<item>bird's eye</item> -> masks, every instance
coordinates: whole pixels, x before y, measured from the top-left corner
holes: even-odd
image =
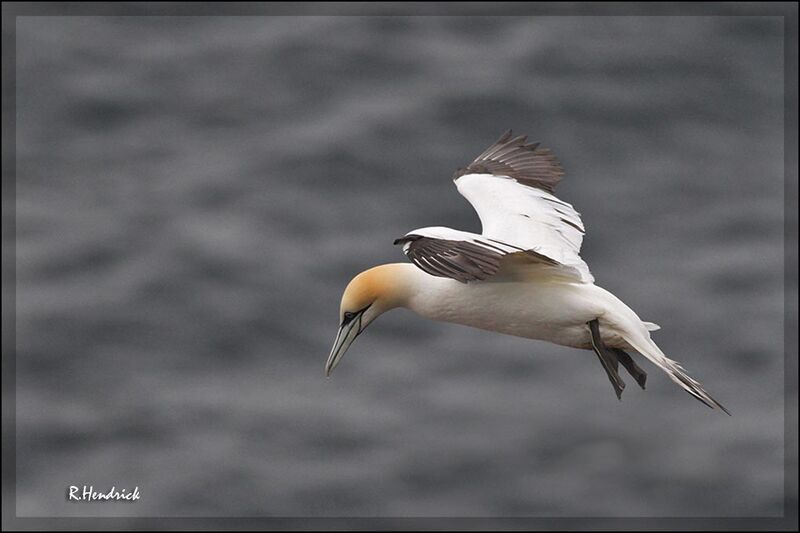
[[[355,318],[356,314],[348,311],[344,313],[344,323],[348,323],[349,322]]]

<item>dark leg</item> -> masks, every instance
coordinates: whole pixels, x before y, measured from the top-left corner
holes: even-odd
[[[631,356],[621,349],[615,348],[610,349],[615,353],[620,364],[624,366],[628,372],[636,381],[644,391],[647,377],[646,372],[639,367],[631,357]]]
[[[621,395],[625,385],[618,373],[618,361],[617,354],[606,347],[601,338],[599,331],[599,324],[596,318],[588,323],[591,334],[591,342],[593,349],[599,358],[602,365],[607,374],[617,396],[621,401]]]

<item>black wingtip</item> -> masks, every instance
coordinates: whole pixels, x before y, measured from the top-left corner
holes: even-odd
[[[411,234],[409,234],[402,237],[395,239],[393,243],[395,245],[402,244],[415,241],[421,238],[419,235]]]
[[[460,168],[455,171],[452,177],[454,181],[467,174],[488,174],[512,178],[520,184],[552,193],[564,174],[563,169],[551,150],[541,147],[538,141],[529,143],[527,135],[514,136],[513,131],[509,129],[465,168]]]
[[[512,129],[507,129],[498,139],[495,143],[503,143],[507,141],[511,138],[513,134]]]

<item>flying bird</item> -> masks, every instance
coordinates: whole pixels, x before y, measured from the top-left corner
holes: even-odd
[[[325,367],[327,377],[356,338],[381,314],[401,306],[428,318],[595,352],[619,400],[626,385],[619,373],[620,364],[643,390],[648,376],[629,353],[637,352],[666,373],[671,380],[704,404],[731,414],[675,361],[666,357],[649,335],[660,326],[640,319],[634,311],[610,292],[594,284],[594,278],[579,253],[585,231],[580,215],[571,205],[553,194],[565,171],[551,151],[537,143],[527,143],[527,136],[513,137],[510,129],[466,167],[458,169],[452,177],[460,194],[472,204],[482,223],[481,235],[444,227],[418,228],[395,240],[412,263],[395,263],[376,266],[358,274],[345,288],[340,307],[340,327]]]

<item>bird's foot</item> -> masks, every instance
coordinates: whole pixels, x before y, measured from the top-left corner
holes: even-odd
[[[597,319],[594,319],[587,323],[591,333],[591,341],[593,350],[597,355],[614,389],[615,393],[619,400],[626,385],[618,373],[618,365],[619,361],[617,353],[608,348],[603,342],[599,330],[599,323]]]
[[[628,372],[635,380],[644,391],[647,378],[647,373],[636,364],[629,354],[622,350],[617,348],[610,349],[615,353],[620,364],[622,364]]]

